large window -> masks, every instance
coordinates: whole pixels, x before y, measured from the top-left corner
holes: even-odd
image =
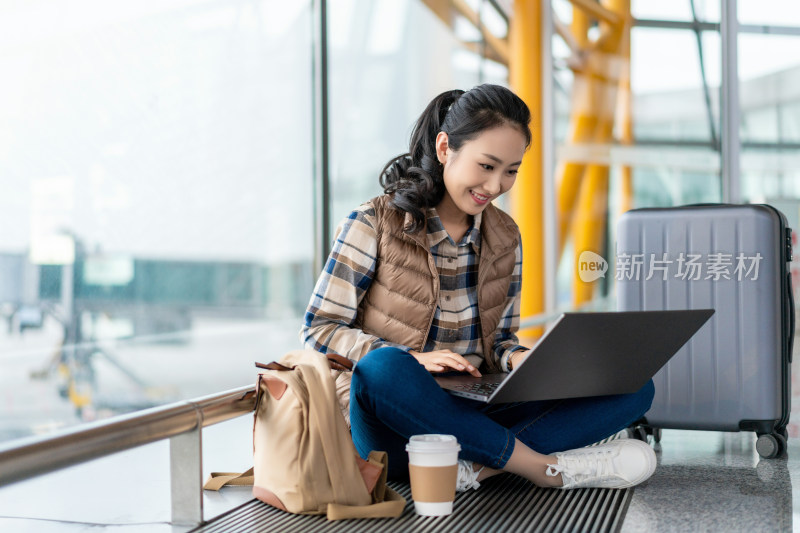
[[[609,45],[616,37],[609,27],[590,21],[581,26],[581,19],[574,16],[577,7],[565,0],[553,0],[554,15],[561,29],[553,38],[556,157],[555,180],[560,209],[566,204],[570,188],[574,189],[573,213],[560,213],[563,248],[557,277],[556,306],[575,305],[606,297],[612,291],[609,279],[590,287],[576,280],[576,259],[586,249],[609,258],[613,253],[614,231],[619,214],[631,208],[721,201],[720,162],[720,113],[721,47],[719,31],[708,31],[708,25],[693,27],[692,22],[719,22],[719,8],[705,2],[632,2],[632,23],[628,40],[624,31],[617,46]],[[604,228],[603,234],[587,239],[592,226]],[[564,29],[573,35],[574,43],[568,48]],[[585,209],[593,210],[588,226]]]
[[[380,171],[388,160],[408,150],[408,141],[413,124],[432,98],[445,90],[470,88],[484,82],[508,84],[506,66],[482,56],[480,48],[468,46],[480,42],[482,34],[462,17],[448,13],[445,17],[450,25],[440,18],[421,0],[348,0],[329,3],[331,150],[332,227],[362,202],[382,193],[378,180]],[[496,35],[503,36],[502,22],[488,4],[481,13]],[[477,13],[483,2],[470,2]]]
[[[796,36],[774,35],[739,34],[740,110],[741,114],[740,133],[742,144],[741,172],[742,176],[742,195],[747,200],[761,202],[774,202],[780,200],[795,227],[798,221],[797,212],[800,201],[800,114],[800,58],[784,52],[791,49],[800,49],[800,33]]]
[[[419,0],[345,0],[328,3],[328,89],[330,198],[315,197],[322,176],[315,175],[316,125],[322,124],[313,89],[321,84],[315,18],[319,13],[311,0],[210,3],[193,0],[146,0],[123,5],[81,0],[63,6],[54,0],[29,5],[20,2],[0,7],[0,245],[0,383],[5,399],[0,409],[0,440],[44,432],[83,421],[246,385],[254,380],[254,361],[267,361],[300,346],[299,328],[317,273],[314,266],[318,203],[328,201],[333,225],[360,203],[381,192],[377,174],[388,159],[406,150],[411,126],[431,98],[445,89],[468,88],[483,82],[507,83],[506,62],[485,41],[485,25],[498,37],[506,36],[507,20],[492,4],[475,0],[436,11],[433,3]],[[469,22],[469,10],[479,14],[480,24]]]
[[[789,0],[740,0],[733,5],[717,1],[654,2],[632,0],[632,28],[630,34],[630,100],[625,99],[625,79],[617,85],[617,75],[628,63],[623,49],[598,53],[598,44],[586,44],[586,56],[577,54],[562,37],[554,36],[557,181],[576,169],[608,165],[608,188],[599,191],[608,198],[595,198],[595,205],[609,205],[606,216],[596,222],[607,225],[608,237],[599,252],[608,252],[618,214],[629,208],[727,201],[769,202],[785,212],[792,226],[800,225],[800,162],[797,155],[800,144],[800,70],[796,56],[787,51],[800,48],[800,7]],[[563,28],[571,29],[576,39],[596,40],[604,25],[573,18],[578,6],[565,0],[552,0],[554,11]],[[575,291],[574,256],[581,251],[570,249],[569,234],[558,278],[558,303],[579,302]],[[739,139],[729,142],[725,136],[722,104],[726,95],[738,95],[738,111],[726,118],[739,125]],[[592,120],[602,122],[610,107],[614,114],[614,134],[598,140]],[[728,19],[723,17],[722,7],[727,7],[726,14],[737,10],[737,30],[729,42],[722,39]],[[582,70],[609,63],[594,74],[594,93],[582,88],[588,84]],[[609,294],[609,285],[597,284],[590,299]],[[598,94],[610,95],[597,113]],[[622,190],[633,191],[629,201],[624,201]],[[585,56],[590,61],[576,70]],[[593,127],[595,133],[581,135]]]
[[[4,398],[0,411],[0,440],[16,437],[115,413],[215,392],[252,382],[254,360],[267,360],[299,344],[299,323],[313,283],[312,156],[311,1],[210,3],[195,0],[110,3],[82,0],[65,4],[57,1],[4,3],[0,8],[0,283],[0,384]]]

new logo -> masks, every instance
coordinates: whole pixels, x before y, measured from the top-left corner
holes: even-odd
[[[602,256],[590,251],[585,251],[580,254],[578,262],[578,272],[580,280],[586,283],[592,282],[605,275],[608,269],[608,263]]]

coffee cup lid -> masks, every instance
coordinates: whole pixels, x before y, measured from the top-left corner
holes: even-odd
[[[447,453],[455,451],[460,451],[460,447],[455,436],[451,435],[436,434],[413,435],[406,446],[406,451],[433,453]]]

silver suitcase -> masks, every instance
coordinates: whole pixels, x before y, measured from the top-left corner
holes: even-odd
[[[790,408],[790,367],[794,328],[794,306],[788,265],[791,260],[791,232],[782,213],[768,205],[697,205],[683,207],[639,209],[623,214],[617,226],[615,279],[617,286],[617,306],[620,311],[714,308],[715,314],[654,378],[656,397],[641,426],[659,437],[661,428],[730,431],[753,431],[758,434],[757,451],[764,457],[777,457],[785,451]]]

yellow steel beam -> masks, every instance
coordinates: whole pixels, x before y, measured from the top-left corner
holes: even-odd
[[[423,0],[423,2],[430,10],[433,13],[443,22],[449,27],[452,28],[453,24],[452,15],[452,8],[450,0]]]
[[[578,305],[592,300],[596,283],[581,281],[577,266],[580,254],[585,251],[591,251],[603,256],[603,245],[606,227],[605,221],[608,209],[609,167],[600,165],[590,165],[582,182],[574,224],[575,230],[573,237],[574,241],[575,269],[573,292],[573,304]]]
[[[482,55],[491,60],[503,65],[508,66],[508,57],[502,57],[492,48],[488,46],[482,50],[481,43],[473,41],[459,41],[460,45],[465,49],[478,55]]]
[[[608,208],[609,174],[609,167],[604,165],[596,164],[587,165],[586,173],[582,182],[573,225],[574,262],[575,266],[573,280],[573,304],[578,305],[592,300],[596,284],[592,282],[585,282],[581,280],[578,268],[578,260],[581,253],[585,251],[590,251],[603,256]],[[596,136],[598,138],[605,134],[610,138],[613,121],[608,121],[599,127]]]
[[[481,23],[479,14],[468,5],[464,0],[423,0],[424,4],[441,20],[452,30],[454,26],[454,17],[456,13],[464,17],[480,31],[486,44],[486,55],[491,59],[505,65],[509,65],[509,45],[508,40],[494,35]],[[462,46],[479,54],[477,44],[461,41]]]
[[[545,310],[545,287],[544,226],[543,143],[541,128],[537,126],[544,114],[541,91],[542,83],[542,66],[541,47],[542,33],[540,21],[541,0],[514,0],[514,14],[510,29],[510,48],[509,79],[511,87],[528,104],[533,117],[531,146],[525,155],[514,187],[511,191],[511,211],[520,229],[524,254],[522,273],[521,316],[526,317],[541,313]],[[523,344],[540,333],[540,328],[520,332],[520,338]]]
[[[578,46],[583,49],[587,48],[590,43],[588,35],[588,29],[589,31],[591,21],[585,12],[578,9],[572,9],[572,21],[570,27],[574,39]]]
[[[583,70],[575,72],[572,91],[572,117],[567,143],[578,144],[591,141],[597,124],[595,86],[596,82]],[[557,196],[558,241],[557,254],[561,258],[570,231],[580,188],[586,165],[580,163],[565,161],[559,164],[556,172],[558,189]],[[589,17],[583,12],[574,8],[571,26],[572,42],[579,52],[588,49],[589,44],[588,31],[590,24]]]
[[[504,39],[498,37],[493,34],[481,23],[479,14],[475,11],[463,0],[451,0],[453,8],[479,29],[486,43],[487,47],[491,48],[501,59],[503,64],[508,65],[510,52],[508,42]]]
[[[600,91],[596,102],[598,121],[594,134],[594,143],[607,143],[612,141],[619,83],[627,64],[621,55],[626,45],[630,18],[630,0],[609,0],[608,5],[618,16],[619,20],[627,23],[601,29],[607,35],[590,54],[588,69]],[[587,168],[580,192],[578,207],[573,224],[574,253],[576,260],[583,251],[592,251],[599,254],[603,253],[608,217],[609,169],[607,165],[591,164]],[[574,268],[573,303],[579,305],[592,299],[595,283],[581,281],[578,268]]]
[[[610,24],[614,26],[619,25],[622,21],[622,17],[617,13],[605,8],[600,4],[592,0],[569,0],[572,4],[588,14],[594,19]]]
[[[621,133],[620,142],[624,145],[633,145],[633,139],[632,105],[631,101],[630,81],[629,77],[624,79],[620,80],[620,89],[621,125]],[[633,208],[633,197],[634,193],[632,167],[624,164],[621,168],[620,197],[619,215]]]
[[[628,11],[623,31],[620,52],[622,63],[619,85],[619,100],[618,105],[621,111],[620,143],[624,145],[633,145],[633,132],[632,99],[630,79],[630,61],[631,49],[630,32],[632,24],[632,17]],[[620,214],[633,208],[633,184],[632,169],[630,165],[623,165],[621,169],[620,206],[619,210]]]

